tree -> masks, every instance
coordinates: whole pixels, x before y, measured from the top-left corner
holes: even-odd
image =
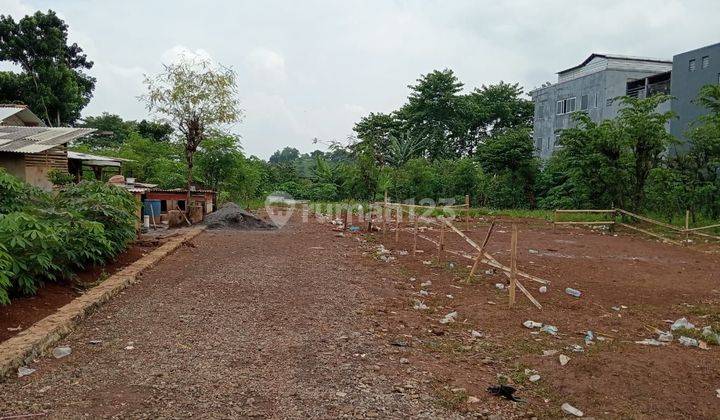
[[[93,128],[99,131],[93,136],[80,139],[78,143],[87,145],[96,148],[102,148],[117,147],[124,143],[127,139],[135,130],[134,122],[123,120],[119,115],[103,112],[100,116],[86,116],[82,121],[81,127]]]
[[[139,122],[135,123],[135,130],[143,137],[148,138],[158,142],[166,142],[170,141],[171,136],[175,130],[166,122],[149,121],[144,119]]]
[[[211,131],[220,129],[221,125],[239,121],[242,115],[237,97],[236,74],[232,69],[218,65],[214,66],[207,62],[195,62],[183,61],[176,64],[164,65],[164,72],[154,77],[146,77],[145,82],[149,92],[140,98],[146,102],[148,110],[159,113],[166,121],[177,129],[183,135],[185,157],[187,164],[187,184],[188,192],[186,209],[190,209],[191,196],[190,191],[193,178],[193,160],[195,152]]]
[[[275,164],[292,163],[300,157],[300,152],[295,148],[294,148],[288,146],[283,149],[275,152],[273,154],[269,159],[269,162]]]
[[[19,74],[6,72],[0,78],[0,100],[13,102],[18,101],[25,103],[42,117],[47,125],[66,125],[75,122],[80,116],[80,112],[90,101],[96,80],[82,71],[92,68],[93,64],[77,44],[67,45],[68,25],[50,9],[46,14],[39,11],[33,15],[25,17],[16,22],[10,15],[0,15],[0,59],[19,65],[23,72]]]
[[[219,190],[222,185],[224,187],[231,183],[242,164],[243,157],[238,137],[227,133],[216,132],[209,135],[207,139],[203,142],[198,152],[196,159],[196,167],[199,177],[205,185],[215,190]]]
[[[635,211],[641,208],[644,195],[644,187],[651,170],[657,166],[661,159],[661,154],[666,151],[673,139],[666,129],[666,125],[674,116],[673,111],[661,112],[656,111],[659,105],[669,100],[670,96],[662,94],[658,94],[645,98],[622,97],[621,101],[624,107],[619,110],[617,120],[619,133],[627,139],[633,151],[634,159],[634,185],[632,201]]]

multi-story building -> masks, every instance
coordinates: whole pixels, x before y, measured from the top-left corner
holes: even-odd
[[[674,56],[670,92],[673,97],[671,101],[671,107],[676,116],[670,126],[670,133],[679,140],[685,140],[685,134],[691,126],[706,110],[695,102],[700,89],[707,84],[720,84],[720,43],[712,45],[679,54]],[[683,150],[686,148],[681,146],[678,150]]]
[[[572,113],[579,111],[587,112],[591,119],[599,121],[616,117],[621,104],[614,99],[626,94],[628,81],[640,79],[653,75],[670,71],[672,67],[672,61],[668,60],[604,54],[593,54],[580,64],[559,72],[557,83],[542,87],[529,92],[535,105],[534,129],[533,134],[536,152],[543,159],[550,157],[557,146],[557,135],[560,130],[570,127],[572,123]]]
[[[603,54],[593,54],[579,65],[558,73],[558,82],[529,92],[535,104],[534,139],[537,155],[544,159],[549,158],[558,146],[556,139],[560,131],[572,125],[572,112],[585,111],[596,122],[616,117],[622,104],[616,98],[624,95],[643,98],[658,93],[670,94],[674,99],[659,105],[658,112],[672,110],[676,116],[668,125],[668,131],[682,143],[675,151],[682,151],[685,147],[685,132],[707,111],[695,102],[700,89],[707,84],[720,83],[720,43],[675,55],[672,61],[666,60]]]

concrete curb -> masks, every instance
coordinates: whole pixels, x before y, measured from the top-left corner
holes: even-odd
[[[191,240],[205,230],[205,225],[193,228],[184,235],[173,238],[148,254],[111,276],[103,282],[59,309],[53,314],[42,319],[17,335],[8,339],[0,344],[0,381],[15,374],[17,368],[40,356],[49,348],[72,331],[78,323],[111,298],[130,285],[136,282],[137,276],[142,272],[155,264],[174,251],[185,242]]]

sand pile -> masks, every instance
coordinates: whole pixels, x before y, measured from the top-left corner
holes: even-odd
[[[229,229],[252,230],[274,229],[278,228],[272,223],[264,220],[251,213],[244,210],[235,203],[226,203],[213,213],[209,214],[205,217],[204,223],[210,229]]]

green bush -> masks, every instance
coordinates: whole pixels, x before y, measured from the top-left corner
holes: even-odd
[[[47,175],[49,180],[53,185],[58,186],[63,186],[68,185],[74,182],[74,177],[67,172],[56,169],[51,169]]]
[[[32,295],[43,282],[71,278],[74,273],[92,264],[100,264],[122,252],[135,237],[136,200],[125,189],[96,182],[85,182],[75,185],[68,185],[51,198],[46,194],[31,188],[8,174],[0,171],[0,185],[7,194],[3,194],[0,210],[0,304],[7,304],[11,295]]]

